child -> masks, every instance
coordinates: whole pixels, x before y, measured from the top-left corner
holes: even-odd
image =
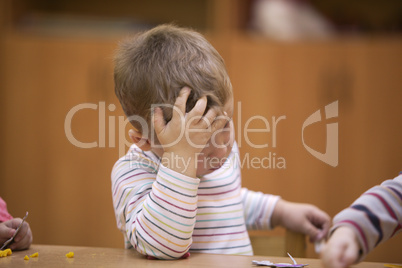
[[[355,263],[362,261],[366,255],[380,243],[389,239],[402,229],[402,171],[397,178],[383,182],[380,186],[376,186],[368,190],[353,203],[350,208],[347,208],[336,215],[332,229],[332,233],[330,238],[323,250],[321,256],[323,263],[325,267],[347,267]]]
[[[115,90],[125,113],[135,129],[128,132],[133,143],[127,155],[118,160],[112,171],[112,192],[115,212],[118,228],[124,233],[126,248],[135,247],[137,251],[152,258],[165,259],[175,259],[189,256],[189,251],[196,252],[228,254],[253,254],[246,228],[267,229],[280,225],[308,235],[314,241],[325,236],[329,228],[330,220],[328,215],[312,205],[291,203],[274,196],[241,188],[239,153],[233,138],[233,98],[231,85],[222,57],[198,32],[169,25],[161,25],[121,44],[115,58]]]
[[[4,200],[0,197],[0,248],[8,240],[13,236],[16,230],[22,221],[22,219],[18,218],[14,218],[8,213],[6,204]],[[28,249],[32,242],[32,233],[29,224],[26,222],[24,222],[20,229],[18,234],[14,237],[14,242],[8,246],[12,250],[19,250]]]

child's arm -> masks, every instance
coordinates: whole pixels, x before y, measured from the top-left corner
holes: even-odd
[[[322,262],[324,267],[329,268],[344,268],[348,267],[358,261],[359,255],[359,251],[360,247],[355,231],[351,228],[347,226],[341,226],[335,230],[321,252],[321,256]]]
[[[241,191],[242,201],[243,199],[244,216],[246,224],[248,230],[265,230],[273,228],[271,225],[272,215],[275,207],[280,197],[278,196],[252,191],[246,188],[242,188]]]
[[[367,191],[356,200],[350,207],[343,210],[334,217],[333,233],[323,251],[322,256],[324,264],[328,267],[348,267],[342,259],[344,251],[349,256],[347,260],[353,263],[361,261],[372,250],[380,243],[387,240],[401,230],[402,226],[402,174],[392,180],[388,180],[384,182],[379,186],[375,186]],[[351,254],[343,248],[347,245],[355,251]],[[344,234],[346,230],[353,231],[353,235],[348,236]],[[328,256],[334,253],[338,253],[337,258]],[[351,245],[358,241],[357,247]]]
[[[291,230],[309,235],[312,241],[320,240],[325,237],[328,231],[330,223],[330,218],[327,214],[316,207],[311,205],[294,203],[283,200],[278,196],[251,191],[245,188],[242,188],[242,197],[245,215],[246,224],[248,229],[270,229],[280,225]]]
[[[173,118],[168,124],[164,123],[163,116],[160,109],[156,109],[154,116],[155,129],[159,140],[163,147],[165,152],[161,160],[161,164],[156,171],[156,164],[142,152],[136,153],[136,159],[130,163],[121,160],[115,166],[112,175],[113,198],[118,226],[124,233],[128,242],[142,254],[161,259],[174,259],[185,256],[191,246],[197,208],[197,194],[199,179],[195,178],[196,165],[195,154],[202,149],[213,131],[193,132],[180,136],[183,127],[187,127],[191,129],[205,130],[209,127],[214,128],[221,127],[225,124],[225,120],[216,120],[215,123],[209,124],[205,121],[200,122],[206,106],[206,99],[199,100],[194,108],[184,118],[185,110],[185,105],[190,91],[182,90],[175,104],[178,110],[173,113]],[[212,110],[206,113],[205,118],[212,122],[216,115]],[[192,142],[198,144],[201,148],[196,148],[187,142],[189,136]]]
[[[330,225],[330,217],[323,211],[312,205],[289,202],[282,199],[280,199],[277,203],[273,212],[271,222],[272,227],[280,225],[290,230],[297,232],[303,233],[309,236],[312,242],[321,240],[323,238],[327,235]]]
[[[112,174],[112,185],[113,201],[118,227],[125,235],[126,248],[133,247],[142,254],[161,259],[176,259],[186,254],[192,242],[191,238],[195,222],[198,183],[200,179],[194,179],[173,171],[161,165],[158,167],[157,163],[151,157],[137,149],[132,148],[126,160],[122,158],[115,164]]]

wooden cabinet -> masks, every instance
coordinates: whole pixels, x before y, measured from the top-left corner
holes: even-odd
[[[28,220],[33,230],[35,243],[78,245],[98,245],[119,247],[123,246],[121,234],[116,230],[110,190],[110,175],[113,164],[119,156],[117,146],[118,118],[123,115],[114,94],[112,77],[112,50],[115,46],[115,42],[18,35],[10,35],[4,40],[3,49],[2,109],[3,113],[2,128],[1,181],[0,194],[8,203],[10,212],[16,217],[30,211]],[[71,128],[70,140],[88,144],[96,142],[94,148],[81,148],[74,145],[67,137]],[[81,108],[73,114],[71,112],[78,104]],[[115,105],[116,109],[112,111],[108,110],[109,105]],[[69,111],[72,116],[71,124],[67,119]],[[115,126],[110,125],[111,118],[115,118]]]
[[[347,206],[363,192],[382,181],[396,177],[401,169],[402,145],[400,124],[402,117],[398,102],[402,98],[400,69],[402,69],[402,40],[346,40],[284,44],[261,39],[241,36],[232,38],[229,70],[235,94],[235,116],[236,132],[243,163],[242,176],[243,186],[255,190],[279,195],[288,200],[315,204],[333,216]],[[305,145],[325,154],[327,139],[327,124],[338,124],[338,164],[334,168],[311,155],[306,149]],[[402,247],[401,240],[396,238],[379,247],[369,256],[369,260],[401,261],[397,248]],[[338,100],[338,117],[325,119],[325,106]],[[322,120],[303,129],[303,124],[307,118],[319,109]],[[269,124],[270,131],[251,132],[245,136],[247,126],[264,131]],[[254,158],[256,163],[262,159],[266,159],[264,164],[252,166],[249,161]],[[282,157],[286,164],[286,169],[277,165]],[[275,120],[287,116],[278,122],[275,129]],[[311,246],[308,253],[313,255],[313,250]],[[265,118],[268,123],[263,123],[260,118]],[[269,145],[263,149],[256,146]],[[302,140],[302,131],[304,133],[304,145]]]

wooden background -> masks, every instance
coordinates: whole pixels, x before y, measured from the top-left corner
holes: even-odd
[[[286,168],[271,167],[259,168],[245,165],[242,170],[243,186],[255,190],[279,195],[288,200],[315,204],[333,216],[369,188],[397,175],[402,168],[402,134],[400,101],[402,97],[402,38],[382,36],[375,37],[335,38],[324,41],[304,41],[283,43],[249,35],[237,29],[233,17],[239,5],[226,1],[194,1],[190,6],[197,15],[191,13],[178,20],[200,28],[225,59],[232,82],[235,96],[235,126],[242,159],[249,158],[263,159],[268,157],[285,160]],[[66,31],[63,27],[50,30],[44,26],[28,29],[15,26],[13,12],[27,12],[34,1],[26,1],[25,7],[15,7],[12,1],[3,1],[0,7],[4,19],[0,23],[0,111],[1,127],[0,196],[6,201],[13,216],[18,217],[29,211],[29,221],[34,234],[34,243],[114,247],[123,247],[123,239],[116,227],[110,189],[110,175],[113,164],[128,147],[127,127],[113,89],[113,51],[123,34],[83,32],[78,29]],[[317,123],[304,130],[306,144],[320,152],[325,152],[326,123],[337,123],[339,130],[339,165],[332,167],[315,158],[304,148],[301,137],[303,121],[320,108],[322,117],[324,106],[338,100],[339,117]],[[402,262],[400,251],[402,240],[400,234],[376,249],[367,259],[371,261]],[[248,143],[244,133],[246,121],[256,116],[267,118],[272,132],[248,133]],[[72,118],[70,141],[65,130],[66,117],[73,107],[83,107]],[[272,117],[287,116],[276,127],[276,148],[273,143]],[[79,148],[71,142],[72,137],[76,140],[96,147],[92,148]],[[248,128],[263,128],[262,120],[252,120]],[[157,16],[163,22],[173,20],[162,13]],[[281,229],[259,235],[284,234]],[[250,143],[262,145],[268,143],[267,148],[255,148]],[[307,257],[316,256],[310,244]],[[149,8],[136,3],[147,14]]]

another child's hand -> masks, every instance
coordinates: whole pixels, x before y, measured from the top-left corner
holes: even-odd
[[[33,239],[31,230],[29,224],[26,222],[24,222],[21,227],[18,233],[14,239],[14,241],[9,247],[13,250],[19,250],[28,249],[31,244]],[[1,245],[13,236],[16,230],[22,221],[23,220],[19,218],[15,218],[8,221],[0,223],[0,245]]]
[[[312,242],[318,241],[322,239],[327,235],[330,225],[330,218],[328,214],[314,206],[309,204],[302,204],[289,202],[284,200],[280,199],[277,204],[273,213],[272,218],[272,226],[281,225],[286,228],[293,231],[303,233],[309,236]]]
[[[359,244],[356,235],[353,230],[349,227],[345,226],[341,226],[335,230],[321,252],[321,257],[324,267],[329,268],[343,268],[348,267],[353,264],[358,260],[359,254]]]

